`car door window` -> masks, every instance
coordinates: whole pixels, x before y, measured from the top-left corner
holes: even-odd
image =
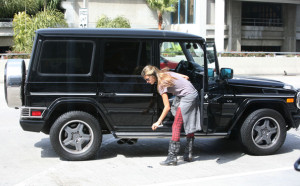
[[[78,75],[87,74],[91,73],[91,69],[93,60],[95,45],[93,41],[68,40],[64,41],[55,40],[43,41],[39,67],[39,71],[41,74],[45,74],[49,75],[53,74],[62,76],[71,75]]]
[[[214,44],[212,43],[208,43],[206,47],[206,49],[207,55],[206,53],[207,58],[207,62],[208,70],[212,70],[213,72],[213,76],[210,76],[208,79],[208,84],[215,84],[216,82],[217,77],[218,79],[218,75],[216,69],[218,69],[216,61],[217,60],[216,58]]]
[[[181,46],[179,43],[180,42],[162,42],[160,45],[160,68],[162,69],[167,67],[167,68],[171,69],[175,69],[180,61],[185,60],[183,61],[187,61],[187,60],[186,56],[185,56]]]
[[[108,41],[105,43],[104,66],[104,73],[109,75],[140,75],[142,68],[151,62],[151,47],[150,42],[130,41]]]

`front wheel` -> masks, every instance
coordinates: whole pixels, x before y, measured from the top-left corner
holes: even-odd
[[[89,114],[85,112],[77,111],[72,111],[66,113],[62,115],[56,120],[51,128],[50,133],[50,137],[51,143],[54,149],[59,156],[65,159],[70,160],[76,161],[85,160],[91,159],[95,157],[99,148],[101,144],[102,138],[101,129],[99,123],[96,118]]]
[[[287,130],[285,121],[281,115],[281,114],[274,110],[270,109],[259,109],[250,114],[246,119],[243,124],[240,130],[240,136],[241,142],[243,146],[249,154],[258,155],[267,155],[275,153],[283,144],[285,140]]]

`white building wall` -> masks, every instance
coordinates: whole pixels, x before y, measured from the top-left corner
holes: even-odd
[[[299,40],[300,40],[300,5],[297,5],[296,21],[296,39]]]
[[[225,0],[217,0],[215,3],[215,39],[216,47],[217,51],[221,52],[224,51],[224,30],[225,12]]]
[[[150,9],[144,0],[103,0],[99,1],[85,0],[87,5],[86,8],[88,8],[88,28],[95,28],[97,21],[101,15],[105,15],[110,18],[114,18],[118,16],[123,16],[129,20],[132,28],[145,28],[158,29],[158,21],[157,14],[154,10]],[[69,1],[62,1],[62,5],[66,10],[65,17],[70,27],[75,27],[75,28],[79,27],[79,21],[78,16],[79,12],[79,8],[83,8],[83,0],[71,0]],[[163,16],[164,20],[163,27],[170,24],[170,14],[166,14]]]
[[[240,40],[238,46],[231,48],[232,42],[228,42],[233,35],[229,33],[231,26],[234,26],[238,23],[225,21],[226,16],[231,16],[230,7],[228,8],[231,2],[250,1],[252,0],[196,0],[195,3],[195,20],[194,24],[170,24],[170,13],[165,13],[164,18],[163,29],[184,32],[199,35],[211,41],[215,40],[218,51],[231,50],[235,50],[239,51],[242,44]],[[144,0],[68,0],[66,1],[62,1],[62,5],[66,10],[65,16],[70,27],[79,27],[79,16],[78,18],[79,9],[83,7],[83,2],[85,2],[89,12],[88,17],[89,18],[88,25],[89,28],[94,28],[98,19],[101,15],[105,15],[111,18],[114,18],[120,15],[123,16],[129,20],[132,28],[144,28],[157,29],[158,25],[158,20],[156,11],[150,9]],[[299,52],[300,44],[300,0],[288,0],[284,2],[296,4],[297,8],[296,28],[297,50]],[[233,34],[240,33],[244,43],[246,42],[245,37],[249,39],[247,35],[248,29],[245,30],[245,27],[241,27],[232,31]],[[272,30],[271,34],[266,34],[269,32],[263,32],[262,36],[263,40],[267,37],[283,37],[282,35],[278,36],[278,33]],[[279,2],[279,0],[253,0],[255,2]],[[269,46],[275,44],[269,41],[264,43],[259,44],[263,46]],[[251,40],[252,43],[247,43],[247,45],[256,45],[255,41]],[[256,33],[262,33],[260,32],[251,32],[251,34]]]

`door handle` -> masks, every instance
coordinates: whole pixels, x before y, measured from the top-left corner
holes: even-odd
[[[100,92],[98,95],[101,97],[111,97],[115,96],[115,93],[106,93]]]

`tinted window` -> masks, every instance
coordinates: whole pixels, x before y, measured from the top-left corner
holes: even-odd
[[[53,74],[86,74],[90,73],[91,66],[92,62],[94,43],[89,41],[45,41],[43,44],[42,51],[40,59],[40,64],[39,69],[40,73]]]
[[[151,46],[150,42],[142,41],[109,41],[105,43],[104,66],[104,74],[131,75],[140,75],[142,68],[151,62]]]

